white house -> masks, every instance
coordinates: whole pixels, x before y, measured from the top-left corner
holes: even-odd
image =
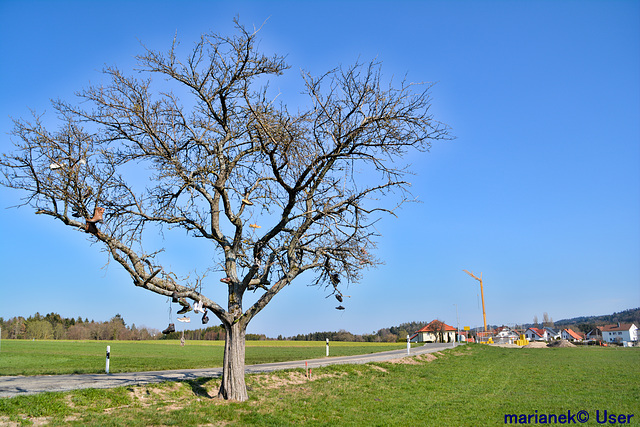
[[[547,340],[553,340],[560,339],[561,337],[561,332],[559,331],[557,331],[549,327],[544,327],[544,331],[545,329],[547,332]]]
[[[583,339],[581,335],[571,329],[563,329],[561,332],[561,338],[572,342],[579,342],[583,341]]]
[[[434,320],[415,333],[410,339],[411,342],[454,342],[456,339],[456,328],[446,324],[438,320]]]
[[[638,342],[638,328],[634,323],[626,324],[617,323],[616,325],[606,325],[601,328],[602,332],[602,337],[604,342],[614,342],[618,343],[627,342]]]
[[[547,330],[543,329],[530,327],[525,332],[525,337],[530,341],[547,341],[548,339],[548,335]]]
[[[496,343],[503,343],[512,342],[518,339],[519,337],[518,333],[505,326],[501,326],[493,330],[494,335],[494,339]]]

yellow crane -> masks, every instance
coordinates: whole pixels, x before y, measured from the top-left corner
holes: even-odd
[[[486,316],[484,299],[483,292],[483,288],[482,273],[480,273],[480,278],[479,278],[472,273],[468,271],[463,269],[463,271],[472,277],[480,282],[481,295],[482,299],[483,320],[484,322],[484,332],[486,333],[487,331]]]

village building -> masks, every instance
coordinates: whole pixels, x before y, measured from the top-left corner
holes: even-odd
[[[583,337],[581,333],[576,332],[569,328],[567,329],[563,329],[561,332],[561,338],[568,341],[573,342],[579,342],[583,341]]]
[[[602,337],[602,327],[600,326],[596,326],[595,328],[588,332],[585,336],[585,340],[588,342],[601,342],[603,338]]]
[[[547,330],[538,328],[530,327],[525,332],[525,338],[529,340],[530,341],[547,341],[548,339],[548,334]]]
[[[519,334],[517,331],[506,326],[502,326],[497,328],[493,331],[494,336],[494,340],[499,343],[509,343],[519,339]]]
[[[602,341],[609,343],[618,343],[620,344],[629,342],[633,343],[637,343],[638,339],[638,327],[633,323],[624,324],[618,323],[614,325],[606,325],[602,327]]]
[[[411,342],[423,342],[427,343],[442,342],[454,342],[456,339],[456,333],[457,329],[455,327],[448,325],[441,321],[437,320],[434,320],[427,325],[416,332],[410,339]]]
[[[547,331],[547,340],[553,340],[560,339],[561,337],[561,331],[559,331],[549,327],[544,327],[543,329]]]

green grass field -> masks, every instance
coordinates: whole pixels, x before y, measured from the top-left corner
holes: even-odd
[[[632,415],[630,425],[640,425],[640,350],[636,348],[590,348],[512,349],[467,344],[438,354],[436,360],[410,358],[415,364],[378,363],[365,365],[343,365],[314,369],[311,380],[306,379],[301,370],[247,376],[250,398],[246,403],[227,402],[214,399],[220,380],[209,379],[102,390],[83,390],[65,393],[48,393],[0,400],[0,424],[11,422],[26,424],[47,422],[51,425],[240,425],[283,425],[452,426],[514,425],[505,421],[505,415],[570,415],[584,410],[590,415],[585,425],[613,425],[603,421],[604,411],[609,415]]]
[[[176,341],[53,341],[3,340],[0,349],[0,376],[11,375],[63,374],[78,373],[100,373],[105,372],[106,346],[110,345],[110,373],[218,367],[222,366],[224,341],[190,341],[183,347]],[[326,357],[325,342],[293,341],[247,341],[246,354],[246,365],[296,360],[312,359]],[[330,356],[341,356],[371,353],[406,348],[406,343],[366,343],[332,342],[330,346]]]

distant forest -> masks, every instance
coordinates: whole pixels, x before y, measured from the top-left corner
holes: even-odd
[[[38,313],[27,318],[17,317],[5,320],[0,316],[1,339],[41,339],[96,340],[142,340],[165,339],[180,339],[183,332],[175,332],[165,335],[161,334],[158,329],[143,327],[139,328],[134,324],[128,326],[120,314],[116,315],[108,321],[97,321],[79,318],[62,318],[58,313],[50,313],[44,316]],[[196,330],[183,331],[186,340],[225,340],[225,331],[222,326],[218,325]],[[266,335],[247,334],[247,340],[253,340],[266,339]]]
[[[139,340],[162,339],[180,339],[183,332],[175,332],[165,335],[156,329],[143,327],[139,328],[134,324],[128,326],[119,313],[108,321],[99,322],[80,318],[64,318],[54,312],[44,316],[37,313],[27,318],[17,317],[5,320],[0,316],[1,339],[58,339],[81,340]],[[271,339],[305,341],[325,341],[328,337],[330,341],[370,342],[405,342],[407,335],[411,335],[429,323],[425,321],[413,321],[374,331],[370,334],[354,334],[345,330],[320,332],[314,332],[287,337],[280,335],[276,338],[268,337],[264,334],[247,334],[246,340],[266,340]],[[570,327],[581,332],[587,332],[600,325],[620,323],[634,323],[640,327],[640,307],[607,315],[579,317],[552,322],[551,326],[557,329]],[[225,330],[220,324],[202,329],[183,331],[186,340],[225,340]],[[521,325],[525,328],[536,325],[531,323]],[[501,325],[489,325],[490,329]]]
[[[17,317],[6,320],[0,317],[1,339],[32,339],[105,340],[127,340],[180,339],[183,332],[173,332],[167,335],[161,334],[158,329],[143,327],[138,328],[135,324],[127,325],[121,315],[117,314],[108,321],[97,321],[80,318],[64,318],[55,312],[44,315],[37,313],[27,318]],[[323,341],[328,338],[332,341],[374,342],[388,342],[405,341],[408,334],[412,334],[429,322],[407,322],[393,327],[381,329],[370,334],[356,335],[343,330],[335,332],[316,332],[288,337],[269,338],[264,334],[246,334],[246,340],[265,340],[270,339],[312,341]],[[185,340],[225,340],[225,330],[220,324],[202,329],[184,331]]]
[[[328,338],[331,341],[369,342],[405,342],[407,335],[412,335],[418,330],[430,323],[424,321],[418,322],[414,321],[405,323],[387,328],[383,328],[370,334],[365,334],[359,335],[343,330],[335,332],[314,332],[306,334],[299,334],[295,336],[287,337],[278,336],[277,340],[314,341],[324,341]]]
[[[555,322],[555,328],[566,328],[573,325],[583,332],[587,332],[593,329],[594,327],[608,324],[625,323],[634,323],[640,328],[640,307],[626,310],[608,315],[575,317],[570,319],[565,319]]]

